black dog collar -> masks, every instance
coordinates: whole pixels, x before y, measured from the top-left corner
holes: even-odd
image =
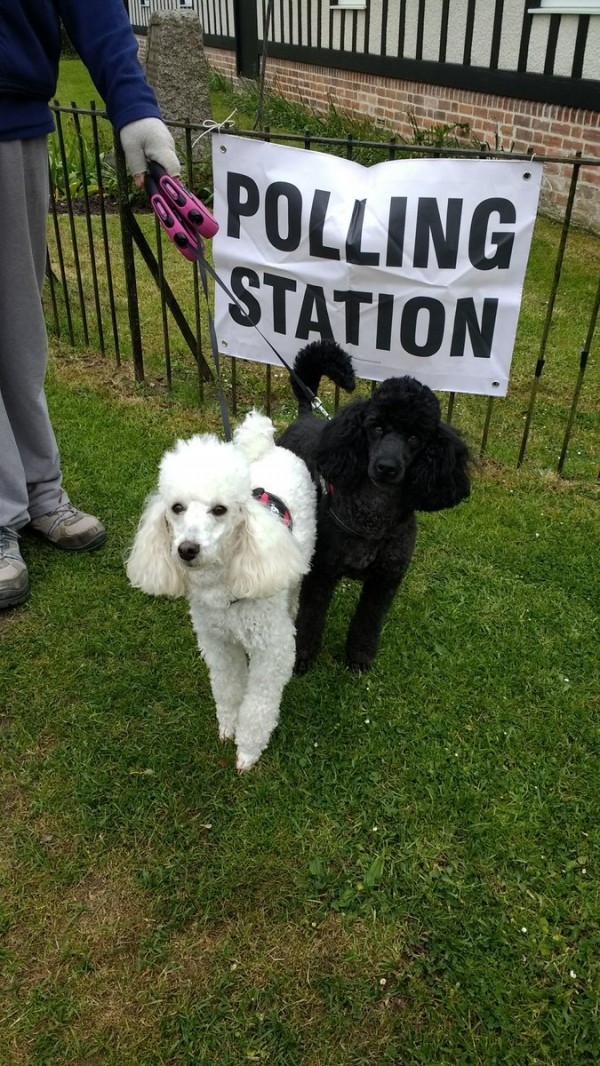
[[[332,505],[332,501],[334,494],[334,487],[332,483],[325,480],[322,474],[318,473],[319,485],[321,496],[326,498],[327,502],[327,514],[334,523],[347,534],[362,539],[369,539],[365,534],[354,529],[346,524],[335,512]]]

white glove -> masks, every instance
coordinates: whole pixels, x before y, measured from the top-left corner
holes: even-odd
[[[181,165],[176,153],[173,137],[162,120],[155,117],[149,117],[126,124],[120,131],[121,142],[125,153],[127,164],[132,175],[143,174],[147,169],[147,160],[151,160],[162,165],[171,176],[179,176],[181,172]]]

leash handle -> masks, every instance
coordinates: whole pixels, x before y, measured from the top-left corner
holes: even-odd
[[[146,172],[144,180],[146,193],[153,211],[159,222],[169,238],[188,261],[195,262],[201,249],[201,242],[198,232],[194,233],[185,225],[184,221],[177,208],[165,198],[151,172]]]
[[[189,231],[194,232],[210,240],[218,232],[219,226],[215,218],[202,201],[193,194],[180,180],[169,175],[163,166],[153,161],[148,161],[148,168],[150,176],[171,208],[176,210],[180,218]]]

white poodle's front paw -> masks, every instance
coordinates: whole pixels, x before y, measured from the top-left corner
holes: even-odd
[[[219,732],[219,738],[221,742],[235,739],[235,727],[232,725],[228,726],[224,726],[220,727]]]
[[[252,768],[258,760],[260,754],[250,754],[242,750],[238,749],[236,764],[238,772],[245,772]]]

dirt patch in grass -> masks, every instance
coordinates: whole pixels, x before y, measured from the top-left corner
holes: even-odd
[[[0,638],[12,630],[23,618],[23,614],[22,610],[16,609],[3,609],[0,613]]]
[[[53,345],[53,357],[52,369],[56,377],[71,388],[81,387],[103,391],[114,402],[125,405],[130,404],[141,405],[148,402],[147,390],[157,390],[156,396],[168,396],[166,379],[160,377],[148,380],[142,385],[135,382],[131,367],[125,364],[117,365],[109,358],[89,351],[74,353],[72,349],[62,345],[58,346],[55,341]]]
[[[184,436],[198,431],[198,405],[193,406],[185,403],[169,391],[166,377],[160,374],[153,376],[146,371],[145,382],[135,382],[132,367],[128,364],[118,365],[99,354],[87,351],[74,354],[71,349],[57,342],[52,342],[51,375],[57,383],[73,392],[80,390],[91,391],[113,408],[143,410],[148,421],[158,417],[162,422],[168,413],[170,429]],[[221,432],[220,416],[215,391],[207,384],[207,393],[215,392],[214,405],[210,402],[202,411],[202,430]]]
[[[63,1037],[75,1046],[129,1045],[156,1039],[155,1012],[146,1010],[147,978],[136,966],[140,941],[154,925],[151,900],[119,870],[92,871],[84,881],[63,891],[49,885],[42,874],[39,885],[28,884],[28,897],[4,940],[8,975],[4,989],[8,1015],[12,1022],[11,1048],[18,1055],[29,1035],[56,1025],[51,1005],[54,1000],[67,998],[77,1004]],[[48,1001],[48,1017],[44,1018],[43,1004]]]
[[[319,1044],[318,1034],[322,1031],[325,1045],[334,1040],[330,1023],[332,1004],[347,1003],[347,1015],[342,1025],[338,1014],[338,1039],[356,1056],[362,1045],[369,1056],[377,1046],[383,1051],[403,1015],[414,1013],[412,997],[398,993],[397,978],[409,968],[411,953],[404,938],[398,935],[393,946],[394,972],[390,968],[390,941],[382,931],[331,913],[322,922],[277,924],[250,922],[208,930],[194,924],[171,938],[165,963],[155,990],[162,1000],[177,1002],[179,1011],[193,1011],[212,1002],[218,989],[228,1005],[233,1025],[237,1016],[248,1018],[249,1004],[253,1005],[257,1027],[270,1015],[278,1015],[297,1037],[306,1036],[305,1063],[326,1063],[328,1052],[324,1046],[323,1058],[314,1050]],[[249,1034],[239,1033],[243,1043]]]
[[[309,987],[311,970],[317,962],[321,973],[326,962],[332,967],[340,964],[343,957],[349,953],[354,940],[354,933],[341,917],[332,915],[313,927],[298,925],[271,926],[267,923],[261,926],[239,924],[232,926],[204,929],[195,923],[173,936],[169,945],[167,970],[173,975],[173,984],[198,988],[204,980],[213,980],[215,964],[226,964],[230,971],[260,987],[267,983],[275,969],[303,975],[302,981]]]

